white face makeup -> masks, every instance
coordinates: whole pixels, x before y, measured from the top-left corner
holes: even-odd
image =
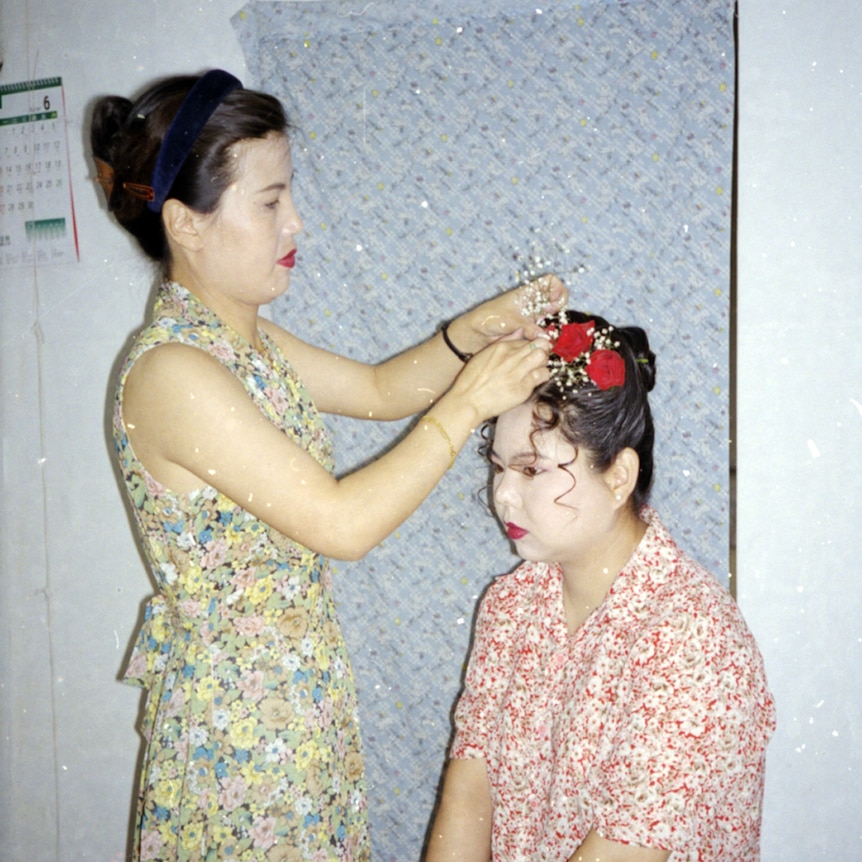
[[[497,421],[491,460],[494,470],[493,495],[495,510],[520,556],[527,560],[578,564],[579,560],[589,559],[603,543],[614,518],[613,494],[601,474],[590,466],[588,453],[576,451],[557,431],[534,432],[533,406],[528,403],[502,414]]]

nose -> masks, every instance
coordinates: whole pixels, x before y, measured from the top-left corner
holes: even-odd
[[[294,203],[292,195],[288,200],[285,215],[285,221],[283,227],[283,232],[293,236],[300,234],[304,229],[304,225],[302,220]]]
[[[513,506],[518,506],[520,499],[516,485],[515,478],[512,471],[504,469],[494,476],[493,487],[493,498],[495,507],[498,512],[503,505]]]

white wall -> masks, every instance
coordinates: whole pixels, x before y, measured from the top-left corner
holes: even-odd
[[[0,4],[0,83],[60,74],[64,82],[81,259],[78,264],[0,272],[0,366],[3,493],[0,512],[0,857],[12,860],[122,859],[139,741],[133,731],[139,695],[115,682],[147,585],[114,477],[104,432],[109,373],[129,333],[140,324],[153,276],[102,210],[83,151],[83,118],[90,98],[104,92],[129,93],[157,75],[218,64],[243,77],[244,63],[228,19],[242,0],[202,0],[198,2],[17,0]],[[860,629],[862,594],[855,575],[862,549],[858,498],[862,489],[861,301],[856,289],[862,264],[859,223],[862,62],[854,45],[862,26],[860,0],[814,4],[801,0],[741,0],[739,279],[739,593],[741,604],[763,648],[780,712],[780,728],[770,750],[763,860],[862,859]]]
[[[111,370],[130,332],[140,325],[153,277],[135,249],[105,213],[84,152],[84,117],[94,96],[107,93],[130,94],[156,76],[220,65],[242,78],[245,64],[229,20],[243,0],[165,3],[160,0],[1,0],[0,11],[1,83],[12,83],[31,77],[62,76],[65,92],[72,181],[80,244],[80,263],[27,270],[0,270],[0,362],[3,495],[0,504],[0,686],[0,859],[14,862],[123,859],[139,742],[134,728],[140,699],[136,691],[116,682],[148,584],[124,511],[106,441],[105,412]]]
[[[769,752],[763,855],[764,860],[862,860],[862,481],[862,208],[859,201],[862,188],[862,55],[859,50],[862,4],[855,0],[814,4],[801,0],[745,0],[740,4],[739,273],[738,569],[740,603],[760,642],[779,707],[779,729]]]

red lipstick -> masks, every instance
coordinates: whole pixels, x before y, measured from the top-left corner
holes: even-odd
[[[505,526],[506,526],[507,535],[510,539],[515,541],[524,537],[528,532],[527,530],[511,522],[507,522]]]
[[[284,257],[278,261],[279,265],[288,268],[292,268],[295,266],[297,249],[294,249]]]

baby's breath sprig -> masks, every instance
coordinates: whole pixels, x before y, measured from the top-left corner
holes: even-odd
[[[511,255],[517,266],[514,283],[522,289],[520,293],[520,311],[523,316],[535,318],[543,313],[550,300],[549,287],[549,278],[553,275],[565,279],[566,276],[579,274],[585,272],[585,267],[581,264],[571,267],[571,251],[554,236],[536,236],[529,242],[530,250],[524,254],[517,246]],[[562,258],[549,258],[536,247],[541,244],[543,248],[552,247],[551,253],[558,251]],[[537,235],[543,232],[543,228],[531,228],[530,233]]]
[[[522,284],[520,299],[521,303],[520,313],[525,317],[536,318],[544,312],[550,301],[550,292],[548,288],[551,276],[547,273]]]

